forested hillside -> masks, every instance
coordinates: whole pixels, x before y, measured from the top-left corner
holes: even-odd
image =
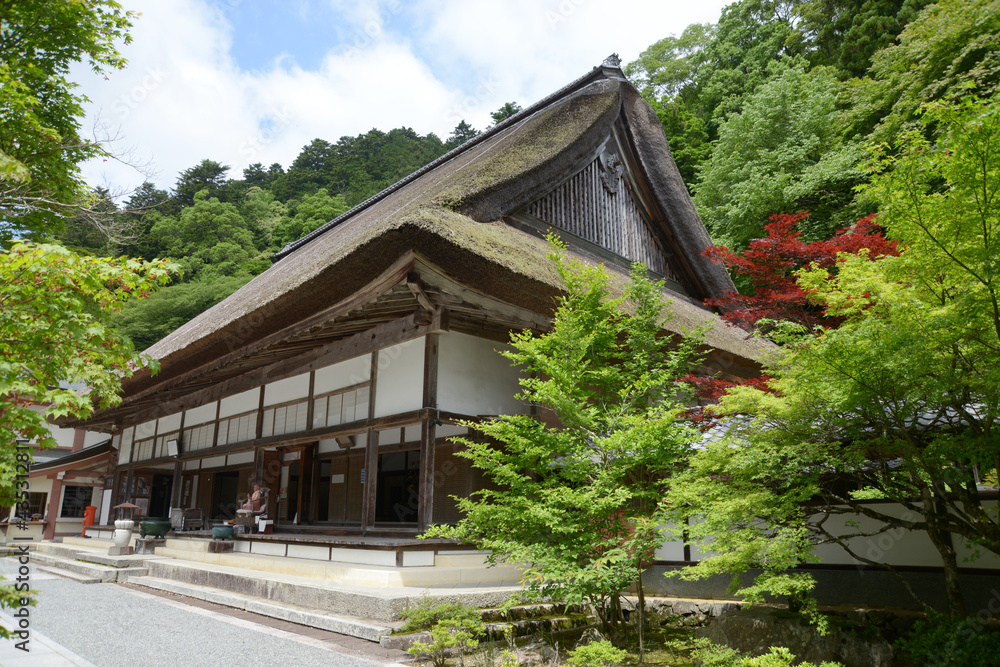
[[[1000,73],[1000,2],[992,0],[848,0],[742,0],[725,8],[717,25],[695,24],[650,46],[625,71],[661,117],[675,159],[715,242],[740,251],[758,237],[771,214],[809,212],[810,217],[800,225],[806,240],[830,238],[836,230],[875,210],[871,203],[855,193],[864,180],[867,148],[878,143],[892,146],[905,128],[914,126],[925,102],[973,94],[988,96],[995,93]]]
[[[141,350],[235,291],[271,264],[270,255],[477,134],[467,123],[461,122],[445,142],[433,134],[421,135],[406,127],[384,132],[374,129],[363,135],[341,137],[335,144],[318,138],[306,145],[287,169],[279,164],[251,164],[237,179],[228,166],[207,158],[180,173],[171,191],[162,190],[147,182],[137,189],[119,210],[109,207],[113,240],[98,231],[89,219],[69,219],[58,239],[71,248],[99,255],[173,258],[182,266],[183,276],[148,300],[132,302],[117,316],[117,324]]]

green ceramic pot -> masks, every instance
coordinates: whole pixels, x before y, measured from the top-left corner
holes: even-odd
[[[140,522],[139,532],[141,537],[163,538],[171,528],[169,519],[162,517],[145,517]]]
[[[221,525],[212,526],[212,536],[213,540],[232,540],[234,536],[234,525],[223,524]]]

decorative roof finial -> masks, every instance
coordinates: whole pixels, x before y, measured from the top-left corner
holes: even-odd
[[[606,67],[619,68],[621,61],[617,53],[613,53],[603,61],[602,66]]]

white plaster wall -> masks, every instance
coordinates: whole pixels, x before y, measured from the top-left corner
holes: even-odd
[[[106,489],[102,490],[100,510],[100,517],[98,523],[100,525],[108,525],[111,507],[112,489]]]
[[[250,411],[257,410],[259,406],[260,388],[255,388],[223,399],[222,398],[220,406],[220,418],[224,418]]]
[[[227,455],[227,465],[237,465],[249,463],[252,463],[254,459],[254,451],[248,451]]]
[[[941,567],[941,557],[925,531],[900,528],[891,528],[879,535],[852,538],[849,543],[850,548],[863,557],[879,562],[887,562],[893,565],[926,566]],[[1000,556],[981,549],[978,558],[970,558],[976,551],[975,547],[958,536],[953,536],[960,566],[979,568],[1000,568]],[[834,535],[859,532],[858,528],[846,525],[846,521],[856,521],[863,532],[873,532],[885,525],[881,522],[861,515],[832,516],[825,524]],[[842,548],[835,544],[819,545],[815,552],[821,559],[821,563],[844,564],[853,564],[857,562]],[[878,512],[905,520],[919,521],[922,517],[900,505],[884,503],[874,503],[870,506]],[[995,507],[996,501],[990,501],[988,506]]]
[[[149,438],[155,434],[156,420],[152,420],[138,425],[135,427],[134,440],[141,440]]]
[[[941,559],[924,531],[914,531],[898,528],[877,536],[852,538],[849,542],[850,548],[862,556],[878,562],[888,562],[895,565],[930,566],[940,566]],[[830,517],[824,524],[833,535],[841,535],[859,531],[873,532],[885,524],[864,516],[851,514]],[[844,549],[835,544],[826,544],[817,546],[815,553],[826,564],[855,564],[856,562]],[[879,503],[872,506],[876,511],[904,519],[920,520],[918,516],[910,512],[901,506]],[[848,521],[859,523],[857,527],[846,525]]]
[[[1000,556],[971,544],[964,538],[955,536],[954,543],[959,560],[959,567],[988,568],[1000,568]],[[981,501],[990,516],[996,520],[998,515],[997,500]]]
[[[513,398],[520,389],[518,382],[519,372],[496,350],[508,347],[499,343],[460,333],[448,332],[440,336],[438,382],[438,409],[461,414],[479,415],[515,414],[525,412],[525,406]]]
[[[130,427],[123,430],[121,437],[118,463],[122,464],[130,462],[131,449],[133,441],[134,427]]]
[[[264,406],[268,406],[300,399],[307,397],[309,388],[309,373],[303,374],[268,384],[265,387],[264,398]]]
[[[104,442],[109,438],[109,434],[96,431],[87,431],[84,438],[84,448]]]
[[[378,359],[374,416],[379,417],[420,409],[422,405],[423,379],[424,338],[419,338],[379,351]]]
[[[679,541],[663,542],[660,547],[656,549],[654,557],[658,560],[675,561],[684,561],[684,554],[683,543]]]
[[[71,448],[73,444],[75,435],[75,430],[73,429],[62,428],[54,425],[49,425],[48,429],[53,437],[57,442],[59,447]]]
[[[185,428],[206,423],[215,419],[217,406],[217,402],[213,402],[208,404],[185,411]]]
[[[314,382],[314,394],[318,395],[369,381],[371,369],[371,355],[365,355],[316,370]]]
[[[933,545],[925,531],[900,528],[891,528],[879,535],[852,538],[848,543],[850,548],[864,558],[897,566],[919,566],[942,567],[941,555]],[[872,533],[885,524],[862,515],[832,515],[824,524],[833,535],[861,532]],[[1000,556],[981,549],[977,557],[973,557],[977,549],[958,536],[953,537],[960,567],[1000,569]],[[837,544],[822,544],[813,551],[823,564],[862,565]],[[889,503],[872,503],[871,507],[881,513],[904,520],[918,521],[921,517],[901,505]],[[691,545],[691,558],[696,561],[704,559],[710,552]],[[997,501],[987,501],[983,503],[992,511],[996,510]],[[847,524],[848,521],[857,522],[856,526]]]
[[[216,457],[210,457],[202,459],[202,468],[207,468],[220,467],[225,465],[226,456],[218,456]]]
[[[174,431],[179,430],[181,423],[181,419],[182,413],[176,413],[159,419],[158,422],[158,433],[162,434]]]

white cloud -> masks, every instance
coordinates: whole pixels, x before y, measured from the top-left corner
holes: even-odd
[[[215,10],[200,0],[133,0],[124,4],[143,13],[132,28],[134,43],[122,48],[130,66],[105,78],[85,76],[85,69],[76,70],[83,90],[93,101],[87,112],[120,129],[124,142],[158,167],[157,186],[170,188],[179,172],[207,157],[232,166],[231,176],[238,177],[247,164],[280,162],[286,169],[304,145],[318,137],[334,142],[341,136],[408,125],[421,134],[433,131],[444,139],[461,118],[482,129],[489,123],[489,113],[511,99],[528,105],[579,77],[614,50],[627,62],[653,42],[696,21],[716,20],[722,2],[683,5],[643,0],[509,0],[503,3],[473,3],[456,0],[422,0],[404,5],[401,0],[352,2],[321,0],[344,12],[320,67],[304,70],[288,55],[293,45],[272,44],[271,66],[250,71],[241,68],[232,55],[233,33],[227,15],[241,10],[239,1]],[[85,164],[85,175],[92,184],[139,185],[142,176],[111,161]],[[289,11],[308,12],[302,2]]]

